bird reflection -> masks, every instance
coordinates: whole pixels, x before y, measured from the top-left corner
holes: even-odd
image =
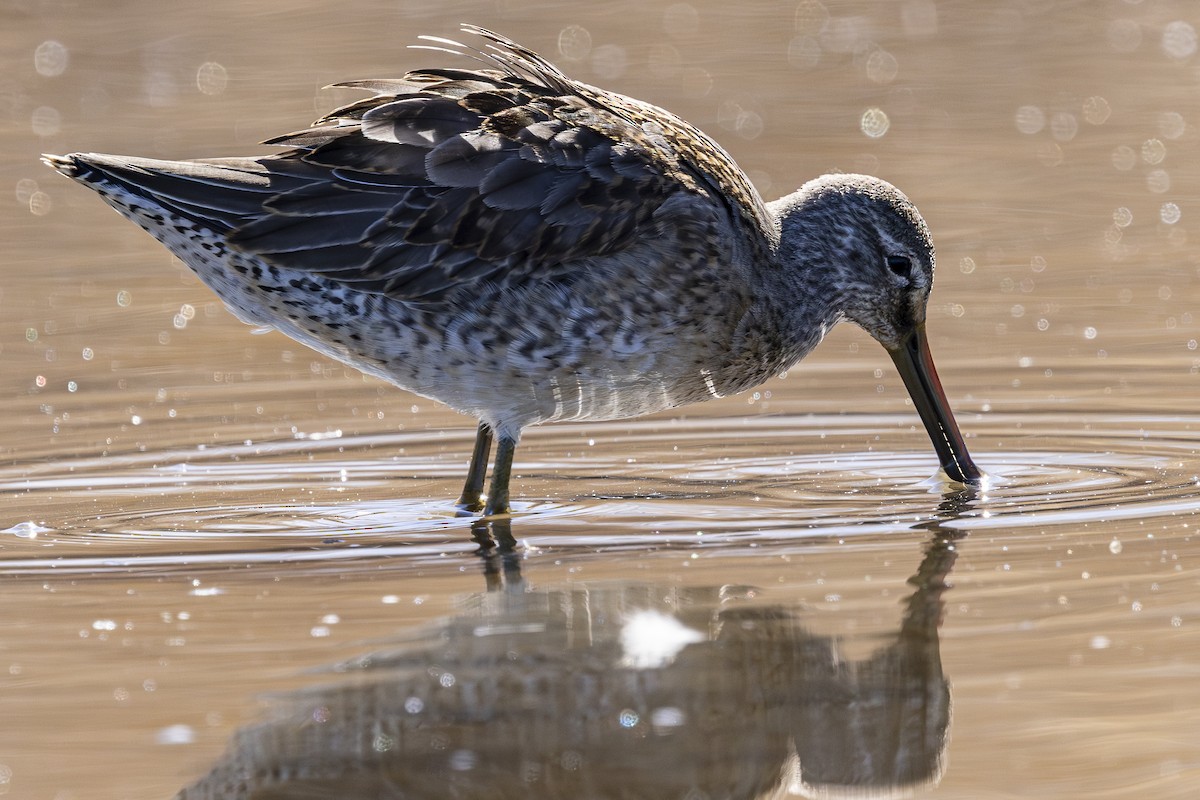
[[[519,553],[507,519],[479,522],[475,534],[488,588],[457,616],[396,648],[338,666],[338,682],[283,697],[272,719],[241,731],[211,773],[180,793],[177,798],[439,798],[500,800],[538,798],[703,799],[902,796],[941,777],[950,719],[950,689],[941,667],[938,631],[959,537],[947,524],[974,501],[970,487],[944,498],[935,519],[918,526],[931,532],[898,631],[865,660],[844,659],[838,638],[809,633],[799,608],[764,604],[756,589],[738,586],[700,589],[661,584],[611,584],[536,591],[522,582]]]

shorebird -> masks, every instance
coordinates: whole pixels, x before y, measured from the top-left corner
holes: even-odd
[[[475,58],[471,69],[424,68],[396,78],[334,84],[372,93],[300,130],[264,142],[287,148],[268,156],[174,161],[84,153],[43,157],[48,165],[97,191],[109,205],[150,233],[198,274],[241,321],[277,329],[319,352],[479,419],[460,506],[489,515],[509,513],[513,453],[526,426],[556,420],[605,420],[643,415],[748,390],[797,363],[842,319],[858,324],[891,353],[949,479],[966,483],[981,481],[938,379],[925,334],[926,307],[933,280],[934,250],[929,230],[914,204],[888,182],[865,175],[837,174],[819,177],[787,196],[766,204],[731,157],[707,135],[662,108],[573,80],[537,53],[487,29],[464,25],[476,47],[433,36],[425,47]],[[493,437],[498,441],[489,493],[483,490]]]

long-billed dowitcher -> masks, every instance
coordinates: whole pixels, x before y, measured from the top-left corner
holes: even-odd
[[[434,48],[472,56],[483,68],[418,70],[399,78],[339,83],[374,95],[335,110],[304,130],[267,141],[288,149],[263,157],[174,161],[79,153],[44,158],[50,166],[88,186],[182,259],[244,322],[271,327],[331,357],[477,418],[480,424],[460,504],[490,514],[507,513],[514,450],[525,427],[550,420],[602,420],[643,415],[749,389],[798,362],[839,319],[854,321],[884,346],[896,363],[948,477],[961,483],[980,480],[936,375],[925,335],[926,306],[933,279],[934,251],[928,227],[913,204],[890,183],[864,175],[825,175],[772,203],[764,203],[731,156],[701,131],[659,107],[575,81],[536,53],[484,28],[462,26],[480,41],[479,49],[433,36]],[[494,433],[499,442],[486,507],[482,490]]]

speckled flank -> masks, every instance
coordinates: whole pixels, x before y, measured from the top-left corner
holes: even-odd
[[[507,510],[507,462],[524,427],[561,418],[597,420],[641,415],[748,389],[800,360],[840,318],[850,318],[893,350],[922,322],[934,268],[930,235],[914,206],[889,184],[864,176],[827,176],[772,204],[764,204],[733,160],[706,135],[663,109],[575,82],[535,54],[489,31],[463,27],[484,42],[484,49],[454,48],[485,62],[482,69],[428,69],[394,79],[342,84],[371,91],[374,96],[332,112],[307,129],[271,140],[287,150],[267,157],[178,162],[91,154],[46,157],[49,165],[98,191],[105,200],[176,253],[243,321],[272,327],[336,359],[476,417],[500,438],[491,512]]]

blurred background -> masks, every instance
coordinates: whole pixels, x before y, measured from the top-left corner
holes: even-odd
[[[344,379],[341,370],[274,335],[253,340],[186,271],[89,194],[42,167],[38,153],[86,150],[176,159],[266,153],[256,142],[303,125],[354,94],[322,87],[339,80],[399,74],[411,67],[455,62],[450,55],[405,49],[422,33],[454,37],[460,20],[493,27],[550,57],[576,78],[660,104],[709,132],[725,146],[769,200],[826,171],[869,171],[895,183],[919,205],[932,227],[940,256],[930,325],[948,389],[974,407],[1053,402],[1164,403],[1163,391],[1194,392],[1199,361],[1193,305],[1198,259],[1188,235],[1196,223],[1197,129],[1193,118],[1200,72],[1193,8],[1186,2],[1012,0],[867,2],[621,3],[562,4],[403,2],[225,4],[167,7],[148,2],[69,3],[10,0],[3,5],[5,72],[0,79],[4,196],[0,232],[7,257],[0,301],[0,352],[16,401],[2,412],[23,431],[0,446],[28,454],[71,427],[37,417],[45,391],[64,392],[55,407],[77,419],[116,381],[126,402],[149,420],[159,390],[204,392],[224,378]],[[889,365],[872,345],[848,367],[866,378],[861,400],[888,409],[906,400],[894,382],[876,394],[872,372]],[[866,337],[845,329],[813,358],[837,364]],[[1134,377],[1150,365],[1158,378],[1142,384]]]
[[[474,422],[327,360],[273,332],[255,337],[169,253],[86,190],[41,165],[38,154],[92,151],[174,159],[268,153],[258,141],[297,129],[357,94],[326,85],[431,66],[473,66],[446,54],[407,49],[421,33],[456,38],[459,22],[488,26],[542,53],[574,78],[664,106],[714,136],[770,200],[827,171],[870,172],[899,185],[929,220],[939,252],[928,329],[939,371],[978,462],[1010,482],[988,503],[954,505],[971,535],[951,605],[946,671],[956,680],[954,745],[942,797],[1190,797],[1196,788],[1195,633],[1196,392],[1200,382],[1200,9],[1193,0],[824,0],[516,2],[381,0],[167,3],[149,0],[0,0],[0,491],[0,706],[0,793],[23,798],[164,797],[203,771],[238,725],[257,718],[256,694],[292,682],[300,670],[349,657],[384,631],[427,622],[482,585],[463,523],[447,507],[462,483]],[[915,564],[940,498],[919,485],[937,466],[888,356],[862,332],[843,325],[801,366],[755,391],[643,421],[533,429],[517,456],[515,533],[549,553],[526,564],[550,582],[652,569],[672,582],[770,584],[786,602],[825,611],[826,629],[846,638],[884,627]],[[381,548],[381,561],[353,561],[359,543]],[[708,566],[684,560],[704,543]]]

